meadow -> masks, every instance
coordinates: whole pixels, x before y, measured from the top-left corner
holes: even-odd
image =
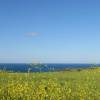
[[[99,67],[97,68],[90,69],[74,70],[54,72],[42,72],[30,73],[32,72],[24,73],[17,73],[2,71],[0,71],[0,100],[100,100],[100,69]]]

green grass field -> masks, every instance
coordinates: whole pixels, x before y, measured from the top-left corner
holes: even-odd
[[[94,69],[84,69],[80,71],[74,70],[69,71],[51,72],[31,73],[11,73],[3,71],[0,72],[0,100],[100,100],[100,68],[96,68]]]

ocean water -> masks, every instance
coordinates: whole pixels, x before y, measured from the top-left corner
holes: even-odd
[[[49,64],[51,63],[45,64],[36,65],[26,64],[15,64],[11,63],[9,64],[4,63],[0,64],[0,70],[5,70],[15,72],[28,72],[30,70],[32,72],[41,72],[39,71],[43,72],[52,71],[64,70],[74,68],[85,68],[100,66],[100,64],[95,65],[91,64],[55,64],[57,63],[53,64]]]

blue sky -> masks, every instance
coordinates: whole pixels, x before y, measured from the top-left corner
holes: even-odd
[[[27,63],[31,62],[56,63],[100,63],[100,45],[99,47],[100,41],[100,0],[0,0],[0,63]]]

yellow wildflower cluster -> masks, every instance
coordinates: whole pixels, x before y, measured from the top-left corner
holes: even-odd
[[[86,70],[86,71],[84,70],[79,72],[77,71],[70,72],[66,71],[62,72],[56,72],[38,73],[18,73],[14,73],[0,72],[0,100],[100,100],[100,84],[99,86],[100,80],[100,76],[99,69],[100,71],[99,67],[98,69]]]

